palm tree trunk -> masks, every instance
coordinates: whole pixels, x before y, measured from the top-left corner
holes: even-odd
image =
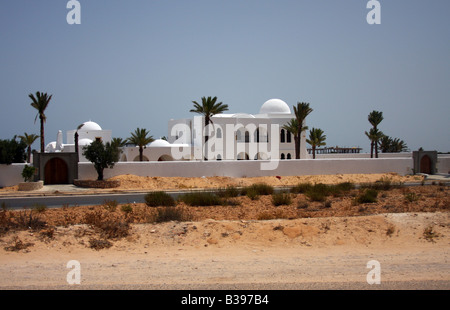
[[[300,147],[299,148],[300,141],[299,136],[294,136],[295,148],[295,153],[296,159],[299,159],[300,157],[299,151]]]
[[[143,147],[141,146],[139,146],[139,159],[142,163],[143,159]]]
[[[206,145],[208,140],[209,140],[209,129],[208,124],[209,126],[210,121],[209,117],[205,117],[205,127],[208,132],[205,132],[204,142],[204,146],[203,147],[205,151],[205,154],[203,154],[203,157],[206,162],[208,160],[207,147]]]
[[[27,162],[30,163],[31,159],[31,145],[29,145],[27,149]]]
[[[45,149],[44,140],[44,121],[42,117],[40,117],[40,129],[41,135],[40,139],[41,147],[41,153],[44,153]]]
[[[316,148],[313,144],[312,149],[313,155],[313,159],[315,159],[315,156]]]
[[[371,141],[371,156],[369,157],[373,158],[373,141]]]

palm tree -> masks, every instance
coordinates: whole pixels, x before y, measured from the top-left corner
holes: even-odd
[[[114,137],[113,139],[112,137],[111,144],[112,144],[119,148],[121,148],[125,146],[127,142],[127,139],[125,139],[125,140],[119,137]]]
[[[377,130],[379,129],[371,128],[368,133],[367,130],[365,133],[371,142],[371,158],[373,158],[373,154],[375,150],[376,157],[378,158],[378,144],[380,140],[384,137],[384,135],[381,131]]]
[[[222,112],[228,111],[228,105],[221,102],[217,102],[217,97],[212,97],[201,97],[202,102],[200,105],[197,101],[192,101],[194,105],[194,109],[189,110],[191,112],[203,115],[205,119],[205,128],[208,128],[209,123],[212,123],[211,119],[214,115],[224,113]],[[205,134],[204,141],[205,145],[208,140],[209,133]],[[206,158],[207,160],[207,155]]]
[[[318,128],[312,128],[309,133],[309,139],[306,140],[306,142],[312,146],[313,158],[314,159],[315,159],[315,155],[316,147],[318,147],[326,145],[325,141],[326,139],[326,135],[323,135],[324,131]]]
[[[381,122],[383,119],[383,112],[373,110],[368,116],[368,120],[372,126],[372,127],[374,131],[372,132],[376,135],[372,136],[377,140],[374,141],[375,157],[378,158],[378,143],[380,139],[381,139],[383,135],[379,135],[378,132],[378,126]],[[371,153],[371,158],[373,158],[372,151]],[[373,148],[371,145],[371,149]],[[370,131],[369,134],[370,136]]]
[[[301,136],[302,132],[308,129],[308,127],[304,125],[306,117],[313,111],[313,109],[309,107],[309,103],[301,102],[297,102],[297,106],[293,106],[294,112],[295,115],[298,123],[298,132],[299,140],[295,150],[296,155],[296,159],[300,159],[301,140]]]
[[[31,161],[31,146],[39,137],[39,136],[34,134],[30,134],[24,133],[24,135],[19,137],[27,146],[27,162],[30,163]]]
[[[408,150],[406,143],[398,138],[392,138],[388,136],[383,136],[381,140],[380,141],[380,150],[384,153],[393,152],[391,153],[398,152],[403,152]]]
[[[134,144],[139,147],[139,160],[143,162],[143,150],[146,145],[154,141],[153,137],[152,136],[148,136],[149,132],[144,128],[137,128],[134,133],[131,133],[131,137],[127,139],[128,142]]]
[[[41,149],[41,153],[44,153],[45,149],[44,138],[44,124],[46,120],[46,116],[44,113],[52,97],[52,95],[47,95],[47,93],[36,92],[36,94],[34,95],[30,93],[29,96],[32,100],[31,106],[37,110],[38,112],[35,118],[35,123],[38,117],[40,118],[40,132],[41,144],[40,142]]]

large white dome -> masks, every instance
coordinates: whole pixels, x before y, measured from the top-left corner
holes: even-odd
[[[283,101],[279,99],[270,99],[263,104],[260,109],[260,114],[291,114],[291,111],[288,105]]]
[[[91,121],[86,121],[88,122],[84,122],[83,125],[80,130],[83,131],[93,131],[102,130],[101,126],[96,123]]]
[[[171,146],[171,145],[168,141],[161,139],[157,139],[155,140],[151,143],[150,143],[149,147],[164,147]]]

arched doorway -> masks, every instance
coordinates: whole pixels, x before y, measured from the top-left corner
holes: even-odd
[[[44,168],[44,183],[48,185],[51,184],[69,184],[68,177],[68,166],[66,162],[60,158],[56,157],[49,160],[46,164]]]
[[[159,161],[173,161],[173,157],[169,155],[163,155],[159,157],[158,160]]]
[[[429,156],[427,155],[423,155],[423,156],[420,160],[420,173],[431,174],[431,160]]]

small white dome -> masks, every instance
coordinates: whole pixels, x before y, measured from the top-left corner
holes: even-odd
[[[271,99],[267,101],[261,106],[260,113],[261,114],[291,114],[291,111],[288,105],[283,101],[279,99]]]
[[[161,139],[158,139],[154,140],[151,144],[150,142],[149,147],[164,147],[171,146],[171,145],[168,141]]]
[[[78,142],[78,146],[84,146],[89,145],[93,142],[92,140],[87,138],[82,138],[84,139],[80,139]]]
[[[80,131],[93,131],[102,130],[101,126],[96,123],[91,121],[86,121],[88,122],[84,122],[82,127],[81,127]]]
[[[54,152],[56,149],[56,142],[54,141],[49,143],[48,143],[45,148],[45,152]]]

